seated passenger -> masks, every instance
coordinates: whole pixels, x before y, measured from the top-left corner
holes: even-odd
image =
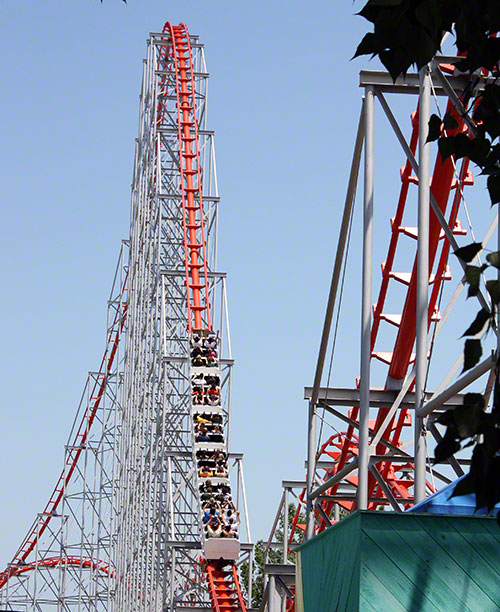
[[[215,499],[211,494],[210,496],[207,500],[202,503],[202,510],[208,510],[212,507],[220,508],[220,504],[217,503]]]
[[[199,388],[193,388],[192,393],[192,399],[193,405],[202,405],[205,403],[205,399],[202,388],[197,387]]]
[[[205,418],[209,416],[210,415],[204,415],[200,413],[197,413],[195,419],[197,424],[198,423],[203,423],[208,424],[213,422],[208,418]]]
[[[207,433],[209,437],[210,441],[212,441],[216,443],[220,443],[224,442],[224,435],[222,429],[220,425],[217,425],[212,428],[212,431],[208,431]]]
[[[202,477],[210,478],[214,476],[214,475],[213,471],[206,467],[200,467],[199,472],[199,476]]]
[[[215,350],[216,350],[217,346],[217,334],[214,332],[209,332],[203,341],[203,346],[210,349]]]
[[[210,385],[207,390],[206,395],[206,400],[208,405],[210,405],[215,406],[220,404],[220,389],[214,385]]]
[[[233,538],[235,537],[235,533],[232,529],[230,525],[224,525],[221,530],[221,532],[220,537],[227,538]]]
[[[193,348],[190,353],[191,358],[193,358],[201,355],[202,357],[204,354],[204,349],[199,346],[197,346]]]
[[[217,365],[217,357],[215,351],[211,350],[210,350],[205,354],[206,362],[208,367],[212,367]]]
[[[191,341],[191,345],[194,347],[202,347],[203,341],[200,334],[198,333],[196,333],[192,335]]]
[[[202,387],[202,389],[205,385],[205,378],[204,374],[200,373],[191,376],[191,382],[192,386],[197,387]]]
[[[226,452],[225,454],[221,449],[215,451],[211,458],[212,459],[218,463],[222,462],[226,463],[227,459]]]
[[[220,537],[222,529],[222,522],[218,516],[212,516],[209,520],[206,525],[206,530],[208,537],[213,538]]]
[[[206,426],[202,424],[201,424],[197,426],[195,434],[195,441],[198,442],[209,442],[210,440]]]
[[[206,358],[202,355],[198,355],[193,358],[192,358],[191,362],[192,366],[197,367],[202,367],[206,365]]]
[[[232,529],[236,529],[240,523],[240,515],[238,511],[236,511],[236,515],[231,507],[226,512],[224,516],[224,520],[226,524],[231,525]]]
[[[227,469],[222,465],[218,464],[215,469],[214,477],[223,478],[227,477]]]
[[[215,506],[210,506],[210,507],[206,509],[202,520],[205,525],[207,524],[210,519],[214,516],[219,516],[219,512],[216,508]]]

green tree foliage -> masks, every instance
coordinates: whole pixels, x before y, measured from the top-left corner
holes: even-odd
[[[368,0],[359,14],[372,24],[373,31],[366,34],[358,46],[354,57],[367,54],[378,56],[394,80],[414,66],[419,69],[425,66],[440,49],[444,33],[453,34],[458,56],[462,56],[455,66],[470,78],[460,100],[460,106],[441,118],[434,114],[429,121],[429,141],[437,141],[441,157],[468,158],[479,167],[481,174],[487,177],[487,187],[492,205],[500,204],[500,87],[497,83],[500,73],[500,39],[495,36],[500,30],[500,2],[496,0]],[[475,492],[477,507],[492,509],[500,500],[500,387],[497,366],[492,410],[488,413],[485,398],[479,394],[467,393],[462,408],[442,415],[438,421],[446,427],[445,435],[435,450],[435,461],[443,461],[466,446],[474,446],[470,472],[454,491],[455,496]],[[483,352],[481,340],[475,337],[486,328],[497,328],[500,297],[500,284],[497,271],[500,267],[500,251],[487,254],[487,264],[476,266],[471,262],[482,249],[482,244],[474,243],[454,251],[464,267],[469,297],[479,294],[481,280],[488,271],[496,273],[485,285],[489,300],[488,308],[482,307],[465,332],[464,371],[474,367],[479,361]],[[462,119],[469,127],[468,134],[456,129]],[[490,76],[485,86],[480,86],[485,75]]]
[[[266,552],[266,544],[262,539],[255,543],[252,584],[252,607],[259,608],[262,600],[264,589],[264,571]],[[273,564],[283,563],[283,551],[275,549],[270,547],[268,553],[268,563]],[[284,536],[284,524],[283,515],[281,515],[275,535],[275,542],[283,542]],[[246,595],[246,585],[248,585],[248,574],[249,570],[248,563],[244,563],[241,568],[242,586]],[[290,548],[301,543],[303,534],[302,530],[296,530],[292,542],[289,547]],[[288,514],[289,529],[296,514],[296,506],[290,503]],[[291,563],[295,563],[295,553],[289,549],[288,559]],[[305,524],[305,514],[299,513],[298,523]]]

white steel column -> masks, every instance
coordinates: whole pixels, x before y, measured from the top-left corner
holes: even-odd
[[[373,180],[374,170],[373,166],[374,154],[373,148],[374,134],[374,95],[373,88],[369,86],[365,92],[364,112],[365,134],[364,200],[363,213],[363,255],[362,288],[361,337],[360,372],[360,400],[359,433],[358,504],[358,509],[367,509],[368,501],[369,438],[370,375],[371,349],[372,295],[372,257],[373,235]]]
[[[313,500],[311,496],[313,490],[314,484],[316,457],[316,407],[312,400],[309,404],[308,419],[308,456],[307,483],[306,518],[306,527],[305,540],[308,540],[314,536],[314,517]]]
[[[430,196],[430,145],[427,141],[430,112],[430,78],[429,69],[426,65],[420,72],[419,111],[419,149],[418,222],[417,275],[416,334],[416,394],[415,401],[417,409],[421,407],[424,396],[427,366],[428,303],[429,261],[429,218]],[[425,498],[426,454],[424,420],[415,413],[414,436],[415,457],[414,468],[414,495],[416,504]]]

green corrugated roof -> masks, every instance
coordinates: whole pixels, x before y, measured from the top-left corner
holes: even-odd
[[[358,512],[299,547],[301,558],[304,612],[352,612],[356,611],[405,612],[497,612],[500,608],[500,529],[494,519],[488,517],[377,512]]]

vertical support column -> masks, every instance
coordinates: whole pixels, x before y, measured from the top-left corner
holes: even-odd
[[[316,406],[312,400],[309,404],[308,419],[308,444],[307,467],[307,489],[306,512],[306,527],[305,540],[308,540],[314,536],[314,514],[313,501],[311,495],[314,485],[316,465],[316,418],[317,420]]]
[[[252,607],[252,603],[253,595],[252,591],[253,585],[253,549],[249,555],[248,566],[249,570],[248,574],[247,595],[247,607]]]
[[[288,564],[288,530],[289,497],[289,489],[285,487],[284,494],[284,510],[283,533],[283,564]]]
[[[359,433],[358,509],[367,509],[368,501],[369,439],[370,376],[371,350],[372,294],[372,258],[373,236],[373,194],[374,172],[374,89],[370,86],[365,89],[364,113],[365,133],[364,195],[363,218],[363,254],[362,287],[361,338],[360,365],[360,400]]]
[[[276,584],[276,580],[274,575],[269,575],[268,592],[268,612],[280,612],[280,598],[277,589]]]
[[[418,229],[417,264],[416,344],[416,393],[415,402],[418,409],[423,403],[427,366],[428,304],[429,260],[429,218],[430,196],[430,144],[426,142],[428,134],[428,125],[430,114],[430,78],[429,69],[427,65],[420,70],[419,100],[419,144]],[[425,497],[426,453],[424,431],[424,420],[415,413],[414,438],[415,457],[414,466],[414,493],[415,503],[422,501]]]

